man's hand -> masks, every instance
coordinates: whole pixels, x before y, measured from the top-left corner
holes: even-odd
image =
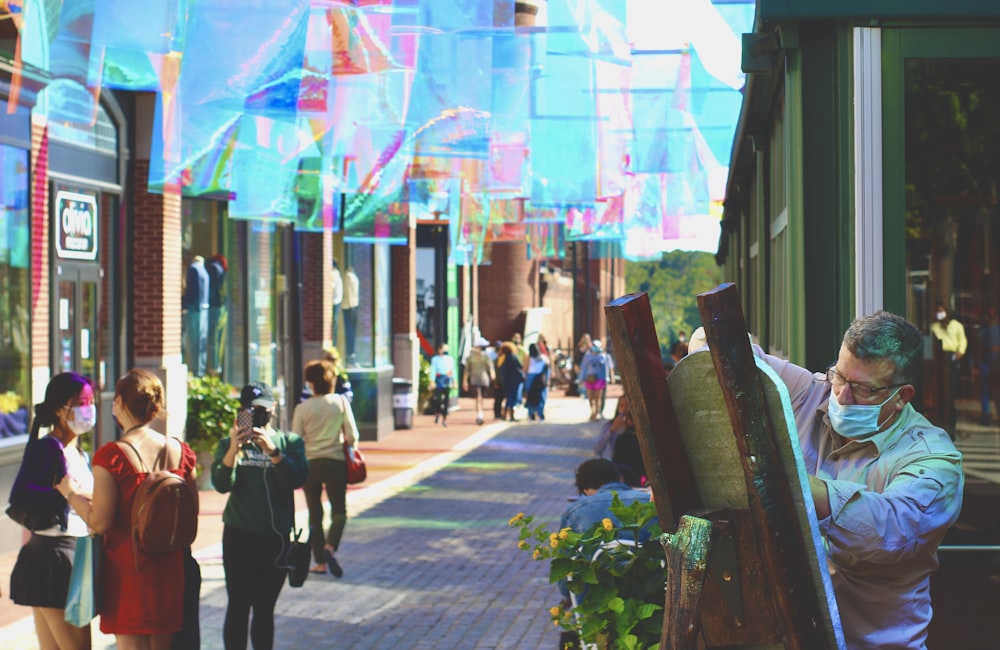
[[[816,512],[817,518],[821,520],[831,516],[831,509],[829,503],[829,497],[828,488],[826,482],[819,479],[814,476],[809,476],[809,482],[810,490]]]

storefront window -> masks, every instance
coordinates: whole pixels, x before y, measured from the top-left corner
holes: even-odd
[[[217,376],[232,384],[244,383],[245,335],[242,314],[242,258],[236,251],[240,250],[238,244],[239,224],[226,218],[224,204],[218,201],[187,199],[183,203],[184,261],[182,304],[183,358],[190,374],[199,377],[207,375]]]
[[[0,197],[2,214],[0,218],[0,440],[27,434],[29,420],[31,353],[29,324],[31,261],[31,242],[29,222],[28,151],[0,145]]]
[[[390,364],[390,303],[391,280],[389,248],[387,244],[358,244],[345,245],[346,265],[342,265],[344,293],[341,312],[343,320],[343,352],[347,367],[376,367]]]
[[[929,335],[941,303],[947,317],[962,323],[968,344],[964,354],[956,354],[938,345],[933,369],[925,379],[925,412],[936,413],[938,421],[963,443],[967,439],[997,430],[1000,407],[1000,240],[1000,213],[997,208],[1000,191],[1000,162],[995,153],[1000,144],[996,115],[1000,108],[1000,58],[943,59],[913,58],[906,62],[906,224],[908,295],[908,316]]]

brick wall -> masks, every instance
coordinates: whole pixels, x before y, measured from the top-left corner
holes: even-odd
[[[327,345],[331,337],[332,317],[332,302],[331,298],[332,286],[330,264],[330,257],[332,250],[330,233],[303,233],[301,237],[302,247],[302,292],[303,338],[305,342],[318,342],[323,346]]]
[[[415,231],[411,228],[409,232],[409,241],[407,246],[390,246],[391,298],[392,311],[391,320],[392,334],[409,334],[415,332],[416,328],[415,251]]]
[[[134,164],[136,181],[133,223],[133,281],[132,312],[134,323],[134,353],[137,358],[163,357],[181,354],[181,301],[183,277],[183,266],[181,240],[181,199],[179,187],[165,187],[163,195],[146,192],[149,169],[149,160],[136,160]]]
[[[48,203],[49,199],[48,168],[48,143],[47,130],[44,125],[32,123],[31,170],[31,261],[32,268],[31,277],[31,363],[33,368],[48,368],[50,363],[50,279],[49,266],[50,236]]]
[[[525,242],[504,242],[494,244],[492,248],[491,263],[480,267],[478,272],[479,300],[479,326],[484,336],[491,340],[508,340],[514,332],[522,332],[524,325],[524,309],[537,306],[537,264],[527,258],[527,246]]]

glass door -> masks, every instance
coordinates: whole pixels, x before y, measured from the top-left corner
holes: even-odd
[[[1000,579],[1000,529],[997,518],[1000,494],[1000,318],[1000,120],[1000,29],[939,27],[934,29],[886,29],[883,33],[883,107],[885,283],[886,308],[904,314],[925,332],[925,361],[921,411],[933,422],[949,431],[962,454],[966,482],[962,512],[958,523],[950,530],[940,550],[941,568],[931,579],[934,612],[928,647],[975,647],[1000,632],[994,612],[967,606],[986,598],[997,588],[989,578]]]
[[[99,269],[96,265],[84,267],[57,263],[54,314],[54,326],[53,367],[56,372],[72,371],[88,377],[98,386],[103,378],[103,370],[98,355],[97,321],[99,310]]]

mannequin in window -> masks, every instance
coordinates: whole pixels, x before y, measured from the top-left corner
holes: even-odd
[[[332,261],[332,285],[331,296],[333,305],[332,320],[332,342],[334,347],[337,347],[339,343],[338,337],[339,333],[338,323],[344,296],[344,285],[340,270],[337,262],[334,258]]]
[[[352,265],[348,265],[344,277],[342,308],[344,320],[345,340],[345,347],[347,359],[347,365],[357,365],[355,353],[355,345],[358,307],[359,303],[359,278],[355,273]]]
[[[209,326],[209,305],[210,293],[209,289],[210,279],[202,255],[195,255],[188,268],[182,302],[182,309],[184,313],[184,329],[186,361],[190,372],[195,376],[204,376],[207,368],[207,349]]]
[[[228,266],[226,258],[220,253],[215,253],[206,264],[209,280],[208,339],[207,352],[209,372],[216,376],[221,376],[223,352],[225,345],[225,307],[223,295],[223,286]]]

